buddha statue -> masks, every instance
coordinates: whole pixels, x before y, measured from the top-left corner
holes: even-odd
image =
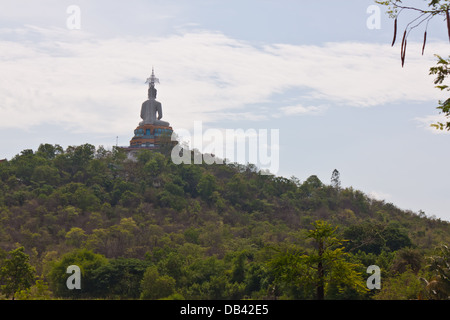
[[[152,71],[152,75],[147,81],[149,84],[148,95],[148,99],[142,104],[140,117],[144,120],[139,123],[140,126],[148,124],[159,126],[169,126],[168,122],[160,120],[162,117],[162,106],[160,102],[156,100],[157,91],[154,84],[159,79],[155,78],[153,68]]]

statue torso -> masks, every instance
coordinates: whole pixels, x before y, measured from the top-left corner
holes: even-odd
[[[142,104],[141,113],[141,119],[142,117],[144,123],[147,124],[153,124],[154,120],[156,120],[156,115],[158,103],[160,105],[159,101],[153,100],[147,100]]]

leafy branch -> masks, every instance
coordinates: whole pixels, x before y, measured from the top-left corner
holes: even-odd
[[[440,15],[445,16],[447,30],[450,42],[450,0],[427,0],[429,9],[427,10],[403,5],[401,0],[374,1],[375,2],[382,5],[388,6],[388,13],[390,17],[394,19],[394,32],[392,44],[391,46],[394,46],[397,35],[397,21],[399,16],[403,10],[418,11],[418,16],[407,24],[404,31],[401,46],[401,62],[403,68],[405,60],[407,41],[408,36],[411,31],[422,24],[426,23],[424,34],[422,49],[422,56],[424,52],[427,39],[427,30],[430,20],[434,17]],[[448,59],[444,59],[438,55],[434,55],[438,58],[437,67],[430,67],[430,75],[435,75],[437,76],[434,82],[437,88],[443,91],[450,91],[450,87],[442,83],[448,76],[450,72],[449,66],[450,64],[450,55]],[[448,118],[450,117],[450,99],[446,99],[445,101],[439,101],[438,109]],[[450,122],[444,123],[438,122],[435,124],[431,124],[431,126],[437,129],[450,131]]]
[[[439,90],[446,91],[450,91],[450,87],[442,83],[450,73],[450,56],[446,59],[444,59],[438,55],[435,56],[438,58],[437,66],[430,68],[430,75],[436,75],[434,83]],[[436,108],[441,110],[441,114],[443,112],[448,119],[450,116],[450,97],[444,101],[439,100],[439,106]],[[449,121],[445,124],[439,122],[436,124],[432,124],[431,126],[437,129],[450,131],[450,123]]]

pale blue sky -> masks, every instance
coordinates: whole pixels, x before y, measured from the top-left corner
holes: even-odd
[[[314,173],[325,183],[329,183],[333,169],[339,169],[343,186],[355,188],[403,208],[450,220],[449,173],[444,169],[450,158],[450,135],[434,132],[428,126],[438,115],[436,104],[443,96],[434,86],[427,70],[435,63],[434,54],[448,55],[449,45],[443,20],[439,17],[430,22],[425,55],[421,55],[422,27],[417,28],[409,37],[406,65],[401,69],[398,39],[395,47],[391,47],[393,24],[381,6],[380,29],[368,29],[366,22],[371,15],[366,9],[375,2],[367,0],[323,1],[282,0],[176,1],[48,1],[0,0],[0,158],[10,158],[27,148],[36,149],[40,143],[52,143],[64,146],[88,143],[107,146],[115,145],[117,135],[121,145],[127,145],[139,120],[140,105],[146,98],[145,82],[153,65],[161,83],[158,87],[158,100],[163,103],[164,117],[175,128],[192,128],[193,122],[201,120],[207,128],[280,129],[280,166],[278,175],[304,180]],[[70,4],[80,7],[80,30],[69,30],[66,25],[69,14],[65,11]],[[400,33],[410,15],[399,20]],[[425,2],[417,0],[410,4]]]

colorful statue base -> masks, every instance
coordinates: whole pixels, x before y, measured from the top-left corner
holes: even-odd
[[[134,131],[134,136],[130,142],[130,148],[157,148],[160,143],[162,139],[166,139],[170,140],[171,136],[173,132],[172,127],[168,126],[161,126],[149,124],[145,124],[143,125],[139,125]]]

